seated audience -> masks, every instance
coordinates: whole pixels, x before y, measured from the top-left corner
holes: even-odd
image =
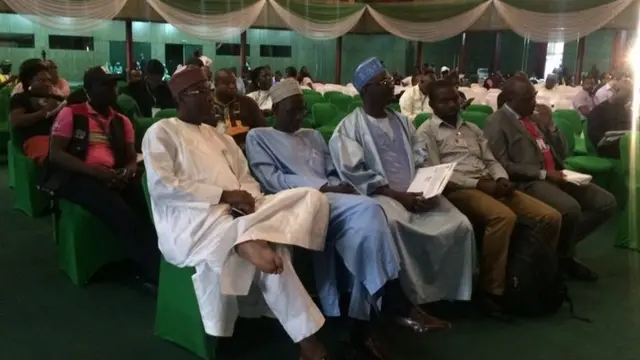
[[[606,100],[595,107],[587,116],[587,134],[585,134],[596,149],[598,155],[616,159],[620,159],[620,150],[619,143],[620,137],[601,143],[607,132],[612,131],[631,131],[633,127],[631,105],[633,94],[633,85],[630,80],[624,79],[613,84],[611,90],[612,95]]]
[[[137,81],[130,81],[120,92],[131,97],[135,100],[139,107],[143,117],[153,117],[160,109],[175,108],[176,104],[172,97],[166,82],[163,80],[165,72],[165,67],[161,62],[155,59],[151,59],[146,64],[146,69],[144,72],[144,78]]]
[[[52,80],[49,69],[42,60],[34,58],[27,60],[21,64],[19,71],[19,80],[25,90],[13,95],[10,100],[10,125],[15,128],[15,132],[22,141],[23,150],[28,157],[38,163],[42,163],[46,158],[49,151],[49,137],[53,123],[64,99],[63,97],[54,93]]]
[[[582,86],[582,90],[577,93],[573,99],[573,105],[574,109],[580,113],[582,118],[586,118],[588,114],[592,111],[595,106],[594,95],[594,91],[596,84],[596,79],[588,77],[583,80]]]
[[[340,316],[338,283],[352,284],[349,311],[349,316],[355,319],[368,320],[371,306],[377,307],[378,300],[384,293],[383,304],[399,311],[396,316],[414,316],[415,320],[407,318],[407,322],[420,326],[422,316],[420,311],[412,306],[396,279],[400,270],[393,243],[393,239],[383,209],[376,200],[358,194],[352,185],[339,179],[326,143],[318,131],[310,129],[300,129],[305,110],[304,101],[299,84],[294,80],[286,80],[273,87],[271,91],[276,119],[274,128],[251,129],[247,137],[247,155],[252,172],[267,191],[274,193],[298,187],[314,188],[325,194],[330,204],[329,228],[326,239],[327,245],[322,253],[314,254],[315,278],[321,305],[327,316]],[[350,275],[342,279],[337,279],[337,271],[340,258]],[[425,325],[425,330],[444,326],[443,322]],[[389,301],[396,303],[390,306]]]
[[[536,104],[536,93],[532,83],[520,77],[513,77],[505,83],[503,91],[505,103],[503,107],[490,116],[484,130],[492,152],[515,184],[517,189],[549,205],[561,213],[563,218],[558,249],[561,269],[572,277],[586,281],[597,281],[598,275],[575,258],[575,245],[614,214],[616,204],[613,195],[593,183],[581,186],[566,181],[563,173],[564,147],[561,135],[549,117],[532,117]],[[542,127],[534,121],[544,121]],[[556,141],[552,137],[561,138]]]
[[[238,145],[243,149],[246,134],[251,128],[267,126],[266,121],[256,102],[249,97],[237,94],[236,82],[236,78],[229,70],[221,69],[216,72],[214,78],[215,89],[213,103],[213,117],[210,121],[212,126],[224,126],[226,134],[232,136]]]
[[[113,110],[112,106],[116,101],[116,80],[101,67],[93,67],[84,74],[83,85],[90,100],[85,103],[68,106],[60,111],[51,132],[50,171],[45,187],[53,186],[53,190],[57,196],[80,206],[107,225],[114,233],[124,248],[130,248],[133,259],[137,261],[148,280],[157,283],[160,261],[156,235],[150,220],[145,198],[141,186],[137,163],[137,156],[134,146],[134,132],[132,124],[129,119]]]
[[[65,98],[69,96],[70,90],[68,82],[64,78],[59,77],[57,65],[51,60],[41,60],[42,62],[47,68],[51,77],[52,85],[51,93],[58,97]],[[18,83],[12,90],[12,95],[14,95],[23,92],[24,90],[22,83]]]
[[[247,94],[247,96],[255,101],[266,116],[271,115],[272,103],[269,93],[269,91],[273,83],[271,72],[265,67],[258,67],[252,70],[251,81],[256,86],[256,90]]]
[[[429,93],[430,105],[434,112],[434,117],[429,121],[424,123],[417,131],[418,136],[425,140],[430,165],[437,165],[445,163],[457,163],[445,193],[446,197],[473,222],[483,227],[482,255],[480,260],[481,306],[491,314],[499,311],[506,281],[506,269],[510,239],[519,217],[531,219],[535,226],[532,236],[542,241],[548,241],[554,249],[557,244],[561,223],[561,215],[551,207],[540,201],[515,189],[506,171],[494,157],[480,128],[474,124],[463,120],[460,115],[460,106],[454,85],[442,79],[430,84]]]
[[[416,116],[422,113],[430,113],[433,111],[429,106],[427,96],[427,90],[429,83],[436,80],[435,74],[427,74],[419,77],[418,84],[406,90],[401,96],[399,102],[401,113],[409,119],[409,121],[413,122]]]
[[[149,129],[143,140],[143,150],[154,220],[159,236],[159,246],[167,261],[179,267],[194,266],[197,272],[192,277],[205,331],[212,336],[232,336],[237,315],[258,316],[272,314],[278,319],[293,341],[300,344],[302,359],[328,359],[326,350],[314,335],[324,325],[324,317],[302,285],[291,263],[290,245],[319,251],[323,249],[330,206],[321,192],[311,189],[294,189],[270,196],[263,195],[257,182],[252,178],[244,155],[231,137],[219,133],[215,127],[208,125],[213,111],[206,77],[200,69],[186,69],[172,76],[169,86],[178,103],[178,117],[160,120]],[[230,71],[224,69],[224,76],[232,85],[235,96],[235,78]]]
[[[403,270],[399,276],[405,291],[414,304],[421,304],[444,300],[469,300],[471,293],[473,261],[475,246],[473,228],[466,217],[442,196],[426,199],[419,193],[406,192],[414,178],[417,168],[423,165],[426,159],[424,144],[416,135],[414,126],[404,115],[386,109],[393,96],[393,82],[378,58],[370,58],[361,63],[355,71],[353,83],[363,98],[363,106],[355,110],[339,123],[329,143],[331,155],[341,180],[350,183],[360,194],[375,197],[384,209],[398,249]]]

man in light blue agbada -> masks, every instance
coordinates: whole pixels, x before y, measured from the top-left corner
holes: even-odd
[[[374,197],[384,207],[402,263],[400,279],[405,291],[414,304],[421,304],[444,300],[469,300],[471,295],[475,242],[472,226],[467,218],[441,195],[427,200],[419,194],[407,192],[418,168],[424,164],[426,159],[423,142],[417,137],[415,127],[402,115],[386,108],[393,96],[393,80],[377,58],[369,58],[357,67],[353,83],[363,98],[363,107],[356,109],[341,121],[329,142],[330,152],[341,179],[353,185],[361,194]]]
[[[351,297],[349,307],[349,317],[359,320],[368,320],[372,306],[385,314],[392,310],[394,316],[407,317],[402,321],[418,331],[434,330],[434,325],[428,325],[424,319],[426,314],[418,313],[404,293],[397,279],[400,268],[399,260],[383,209],[375,199],[358,195],[352,186],[340,180],[333,164],[327,145],[317,130],[300,128],[305,110],[304,100],[300,86],[294,79],[286,79],[272,86],[270,93],[273,103],[273,112],[276,117],[274,128],[257,128],[250,131],[246,139],[246,148],[248,160],[253,173],[267,192],[273,193],[297,187],[309,187],[317,189],[324,193],[330,204],[330,217],[325,250],[314,254],[315,279],[323,312],[328,316],[339,316],[340,283],[350,284]],[[340,273],[339,268],[346,268],[347,272]],[[440,328],[446,327],[439,322]]]

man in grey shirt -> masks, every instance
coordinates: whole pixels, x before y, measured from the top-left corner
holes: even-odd
[[[459,116],[460,108],[458,94],[453,84],[445,80],[439,80],[430,84],[428,91],[430,105],[434,112],[434,117],[419,127],[418,135],[426,143],[429,164],[457,163],[444,195],[476,225],[481,225],[484,229],[481,263],[481,282],[485,304],[490,303],[489,311],[499,311],[501,299],[505,288],[505,273],[510,239],[518,217],[528,217],[537,225],[532,236],[549,241],[553,249],[557,244],[561,223],[560,213],[542,202],[515,189],[502,165],[495,159],[480,128],[473,124],[465,121]]]

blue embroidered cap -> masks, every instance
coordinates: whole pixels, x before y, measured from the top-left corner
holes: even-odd
[[[363,61],[356,69],[354,73],[353,84],[357,91],[360,92],[364,85],[375,76],[386,71],[384,66],[377,57],[372,57]]]

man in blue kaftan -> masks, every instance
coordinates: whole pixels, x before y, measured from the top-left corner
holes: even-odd
[[[355,187],[361,194],[374,197],[384,207],[402,264],[400,280],[407,294],[414,304],[422,304],[444,300],[469,300],[471,295],[475,245],[473,229],[468,219],[443,196],[425,199],[419,194],[407,192],[418,167],[424,164],[427,156],[424,145],[416,135],[415,127],[402,114],[386,109],[393,96],[393,80],[378,59],[370,58],[357,67],[353,84],[362,96],[364,106],[355,110],[342,120],[336,129],[329,143],[330,152],[341,179]]]
[[[270,93],[273,103],[273,112],[276,117],[274,128],[251,129],[246,139],[246,151],[251,170],[266,192],[273,193],[299,187],[312,187],[324,193],[330,203],[330,217],[325,250],[313,254],[316,283],[323,312],[328,316],[340,316],[340,284],[348,284],[351,295],[348,314],[352,319],[368,320],[371,307],[384,312],[388,294],[395,291],[390,297],[402,297],[391,307],[398,308],[398,303],[404,304],[405,309],[396,312],[396,316],[409,316],[413,306],[403,293],[401,285],[396,280],[400,271],[400,263],[383,209],[378,201],[369,197],[358,195],[353,187],[339,179],[327,146],[320,133],[312,129],[300,129],[305,108],[303,95],[299,85],[294,79],[286,79],[273,86]],[[441,323],[426,325],[422,331],[446,327]],[[425,319],[418,319],[411,327],[418,326]],[[384,290],[384,301],[380,301]],[[338,271],[344,268],[348,271]]]

